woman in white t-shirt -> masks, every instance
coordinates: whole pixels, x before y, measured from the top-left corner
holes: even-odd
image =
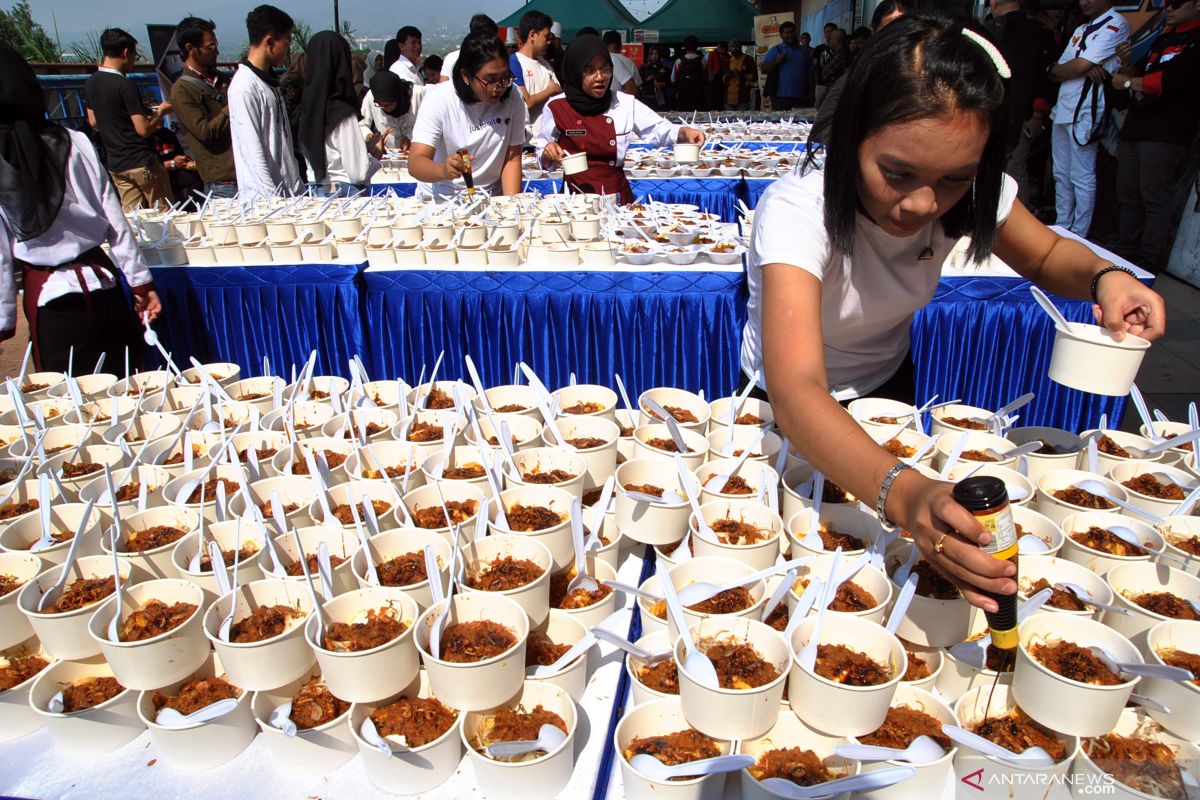
[[[463,175],[467,164],[458,151],[465,148],[468,153],[475,187],[493,194],[515,194],[521,190],[521,149],[525,139],[526,108],[520,94],[513,90],[513,79],[504,45],[495,35],[479,31],[464,38],[452,80],[435,86],[427,92],[418,111],[408,163],[409,173],[420,182],[417,193],[441,199],[452,197],[465,189]]]
[[[1016,188],[1004,172],[1006,118],[1003,81],[1010,73],[998,51],[981,36],[942,15],[913,14],[892,23],[874,38],[852,69],[835,115],[824,172],[803,171],[782,179],[765,193],[756,215],[748,272],[750,296],[741,365],[748,375],[762,366],[776,420],[791,442],[818,471],[881,512],[880,518],[909,530],[927,560],[961,587],[969,601],[991,612],[998,606],[986,593],[1015,593],[1014,566],[979,549],[988,540],[980,523],[952,499],[949,484],[928,480],[877,445],[837,402],[904,384],[910,322],[916,310],[931,300],[943,260],[959,236],[971,235],[969,256],[978,263],[994,252],[1020,274],[1058,295],[1094,300],[1097,319],[1109,329],[1155,339],[1165,330],[1165,309],[1161,298],[1125,271],[1113,268],[1081,244],[1055,235],[1012,198]]]

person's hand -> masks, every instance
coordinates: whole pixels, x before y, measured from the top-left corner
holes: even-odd
[[[447,159],[442,165],[442,180],[447,181],[451,181],[456,179],[463,175],[466,171],[466,164],[463,156],[457,153],[449,154]]]
[[[179,155],[173,158],[175,169],[186,169],[189,164],[189,158],[185,155]]]
[[[134,294],[134,308],[139,317],[143,319],[147,322],[153,322],[160,316],[162,309],[161,302],[156,292],[152,290],[144,295]]]
[[[1165,304],[1162,297],[1133,277],[1124,272],[1112,271],[1102,276],[1097,287],[1098,304],[1093,305],[1093,314],[1098,324],[1113,332],[1119,342],[1127,332],[1151,341],[1160,338],[1165,332],[1166,317]]]
[[[165,101],[160,104],[155,112],[155,117],[160,118],[167,116],[173,112],[173,107],[170,101]]]
[[[1128,64],[1131,62],[1132,54],[1132,45],[1130,40],[1127,40],[1117,45],[1115,52],[1122,64]]]
[[[560,163],[566,154],[560,145],[556,142],[551,141],[544,148],[540,159],[543,167],[549,167]]]
[[[399,150],[404,153],[409,152],[412,143],[410,138],[402,136],[399,143]]]
[[[789,52],[787,48],[779,48],[775,50],[777,60],[786,60],[789,56]]]
[[[1017,592],[1015,564],[994,558],[980,547],[990,542],[991,536],[971,513],[952,499],[952,485],[926,478],[911,470],[904,470],[894,483],[889,498],[890,516],[902,524],[912,537],[921,553],[922,558],[959,587],[968,602],[989,612],[998,610],[992,595],[1007,595]]]
[[[1036,115],[1031,117],[1025,124],[1024,129],[1029,138],[1034,139],[1041,135],[1044,130],[1044,120]]]
[[[677,141],[681,143],[688,143],[702,145],[706,142],[706,136],[703,131],[686,126],[682,126],[679,131]]]
[[[1102,85],[1104,83],[1108,80],[1108,73],[1101,65],[1095,65],[1090,68],[1086,74],[1086,77],[1093,83]]]
[[[552,80],[548,87],[551,91],[550,96],[556,95],[562,92],[561,86],[556,80]]]

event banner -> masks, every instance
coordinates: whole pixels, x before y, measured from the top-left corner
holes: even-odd
[[[770,47],[781,42],[779,27],[785,22],[794,22],[794,12],[754,16],[754,40],[760,55],[765,53]]]

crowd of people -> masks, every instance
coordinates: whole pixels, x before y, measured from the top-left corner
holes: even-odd
[[[868,32],[826,31],[825,49],[805,57],[804,37],[789,25],[764,61],[782,102],[818,101],[824,167],[815,166],[816,147],[797,169],[770,185],[759,201],[746,261],[748,304],[741,356],[743,384],[771,400],[775,418],[793,446],[822,473],[910,532],[926,558],[980,605],[995,611],[993,595],[1014,593],[1011,566],[979,550],[986,538],[978,521],[953,501],[948,485],[924,478],[871,440],[839,404],[863,395],[915,400],[908,334],[913,315],[932,298],[945,259],[960,237],[971,237],[966,256],[976,264],[995,254],[1022,276],[1057,295],[1092,302],[1097,321],[1120,337],[1130,333],[1156,340],[1166,330],[1164,301],[1128,270],[1044,226],[1020,201],[1020,144],[1051,133],[1059,224],[1084,234],[1093,211],[1095,155],[1112,105],[1129,108],[1117,140],[1121,243],[1145,266],[1161,265],[1172,191],[1197,130],[1200,0],[1168,0],[1164,32],[1136,59],[1128,47],[1128,27],[1106,0],[1079,0],[1084,20],[1058,48],[1016,0],[997,1],[990,26],[906,8],[897,0],[886,0]],[[219,45],[211,22],[189,17],[179,27],[187,64],[167,103],[148,110],[125,75],[136,58],[136,42],[122,30],[104,33],[104,63],[86,87],[89,120],[104,144],[106,166],[85,135],[51,122],[34,71],[9,44],[0,44],[0,340],[13,336],[16,312],[15,264],[24,274],[24,301],[39,370],[111,358],[138,341],[138,325],[162,312],[153,281],[122,208],[159,203],[169,191],[170,176],[153,142],[173,114],[208,194],[267,196],[353,191],[369,180],[381,151],[407,148],[409,170],[427,196],[445,198],[461,194],[468,169],[478,190],[509,195],[522,189],[522,153],[529,147],[546,166],[586,153],[586,168],[567,177],[577,188],[632,199],[622,162],[630,140],[704,143],[704,132],[668,120],[646,100],[674,87],[674,103],[708,100],[742,106],[747,62],[734,46],[705,55],[692,39],[669,66],[659,51],[638,71],[620,55],[620,39],[584,29],[561,50],[553,19],[535,10],[524,15],[515,50],[500,39],[494,21],[476,16],[460,47],[433,69],[423,55],[420,31],[409,26],[360,73],[345,38],[329,30],[315,35],[301,59],[290,58],[294,21],[279,8],[263,5],[248,14],[249,51],[228,82],[215,68]]]

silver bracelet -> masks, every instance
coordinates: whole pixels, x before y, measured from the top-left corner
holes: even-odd
[[[894,528],[898,525],[888,518],[886,512],[886,502],[892,486],[900,474],[905,470],[914,469],[911,465],[901,462],[892,466],[886,474],[880,486],[875,507],[876,514],[883,527]]]

